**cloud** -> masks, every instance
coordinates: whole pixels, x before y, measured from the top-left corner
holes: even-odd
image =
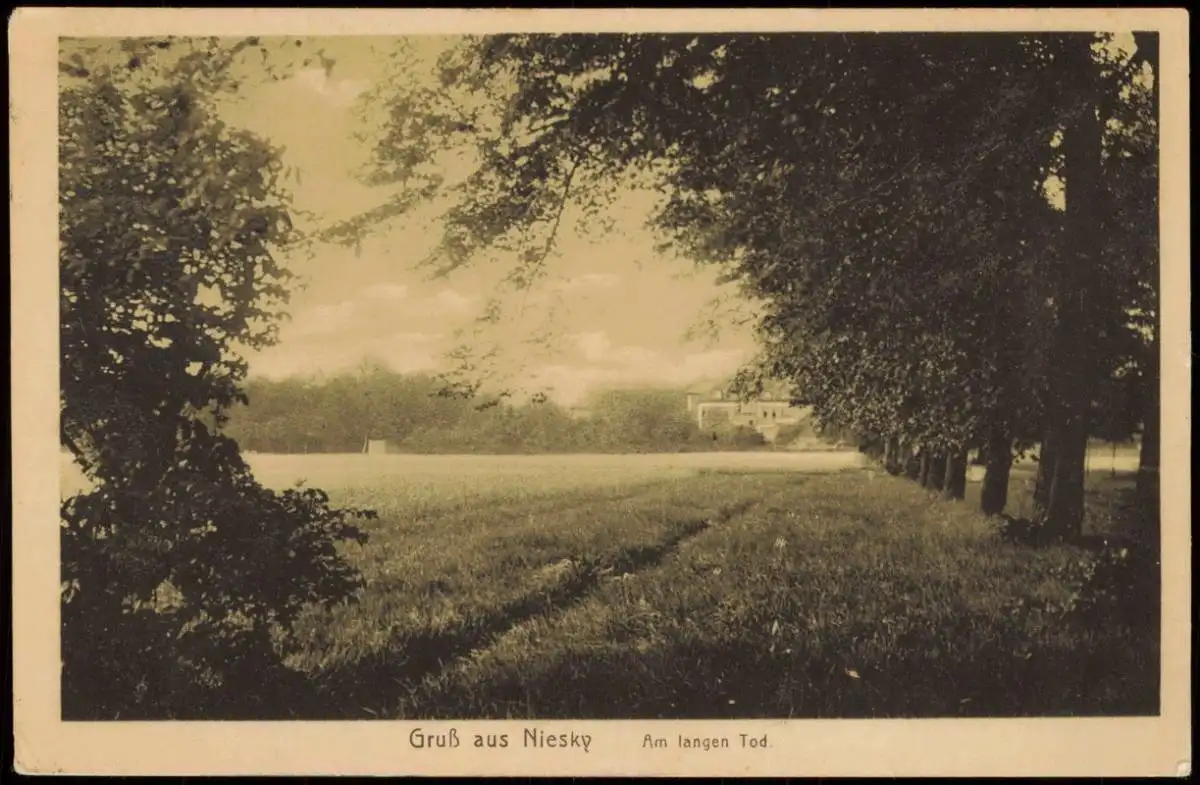
[[[407,345],[428,344],[440,337],[438,333],[412,332],[424,328],[446,326],[470,311],[477,299],[448,288],[427,296],[414,296],[410,288],[403,284],[386,281],[361,287],[352,298],[313,306],[299,312],[281,328],[281,337],[288,350],[300,354],[312,354],[318,345],[337,345],[352,353],[360,347],[383,340],[379,336],[388,336],[386,340]]]
[[[304,375],[316,372],[334,374],[351,370],[365,358],[376,359],[399,373],[413,373],[435,370],[443,364],[442,333],[395,331],[384,335],[322,341],[309,341],[275,346],[255,355],[251,366],[256,376],[280,378],[298,374]]]
[[[443,335],[439,333],[432,333],[405,331],[397,331],[388,334],[382,338],[369,342],[366,346],[372,356],[378,358],[394,370],[401,373],[412,373],[437,369],[442,363],[442,349],[439,345]]]
[[[441,359],[438,353],[426,348],[410,345],[399,344],[376,351],[376,356],[380,357],[389,367],[400,373],[414,373],[434,370],[440,367]]]
[[[448,312],[461,313],[467,311],[471,306],[476,298],[464,295],[452,289],[444,289],[431,299],[440,308]]]
[[[314,68],[301,71],[294,77],[297,84],[311,90],[331,104],[340,107],[347,107],[370,86],[366,80],[348,79],[336,79],[329,75],[324,69]]]
[[[549,396],[561,405],[572,406],[581,402],[593,391],[604,387],[619,384],[622,379],[620,372],[610,369],[572,365],[558,364],[543,366],[533,370],[528,378],[534,387],[547,388]]]
[[[437,341],[444,336],[440,333],[408,332],[401,331],[393,333],[388,336],[387,340],[394,342],[409,344],[425,344]]]
[[[549,282],[544,286],[530,292],[531,296],[528,301],[531,304],[546,304],[565,295],[580,296],[590,299],[590,295],[596,292],[612,290],[623,280],[620,275],[605,273],[586,273]]]
[[[615,364],[627,367],[652,367],[661,361],[661,355],[657,351],[641,346],[625,346],[609,351],[608,360]]]
[[[607,359],[612,348],[612,344],[606,332],[600,331],[592,331],[572,335],[575,345],[584,358],[591,362],[602,362]]]
[[[740,365],[748,359],[749,350],[727,349],[729,350],[713,350],[686,355],[681,362],[667,367],[666,372],[682,383],[690,383],[711,377],[723,377],[732,373]]]
[[[282,332],[289,338],[305,337],[330,334],[349,326],[357,314],[359,307],[355,301],[346,300],[339,303],[315,306],[303,312],[282,328]]]
[[[599,363],[630,368],[651,368],[659,364],[662,358],[658,352],[647,347],[634,345],[615,346],[605,331],[590,331],[572,334],[575,346],[585,360],[592,363]]]
[[[615,286],[622,280],[620,275],[606,273],[590,273],[568,278],[554,284],[553,288],[563,292],[602,288],[607,289]]]
[[[596,389],[644,384],[678,386],[693,384],[714,378],[725,378],[731,375],[748,356],[749,350],[729,349],[688,353],[678,358],[666,357],[660,352],[645,346],[633,345],[617,346],[605,331],[589,331],[570,335],[580,361],[573,363],[548,364],[532,370],[530,377],[535,384],[552,388],[552,397],[566,405],[573,405]]]
[[[477,300],[476,296],[466,295],[451,288],[445,288],[432,295],[422,296],[414,296],[409,286],[392,282],[381,282],[361,288],[357,299],[374,303],[408,301],[402,312],[424,316],[451,315],[460,315],[469,312]]]
[[[402,284],[388,283],[384,282],[365,287],[362,291],[362,296],[371,299],[389,301],[395,301],[405,299],[409,294],[409,288]]]
[[[477,299],[476,297],[465,295],[453,289],[447,288],[431,296],[412,301],[410,305],[404,309],[405,313],[412,315],[429,317],[462,316],[471,311]]]
[[[354,366],[361,358],[344,350],[342,346],[308,346],[302,351],[297,351],[285,345],[277,345],[254,355],[250,365],[252,374],[257,377],[284,378],[295,376],[305,376],[316,373],[334,374],[348,370]]]

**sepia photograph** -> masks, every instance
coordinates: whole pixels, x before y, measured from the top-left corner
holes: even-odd
[[[80,729],[306,727],[360,720],[405,773],[468,750],[491,773],[513,773],[512,762],[626,756],[630,767],[658,754],[660,770],[746,772],[756,757],[781,774],[789,747],[812,745],[788,721],[1162,720],[1191,687],[1163,657],[1190,636],[1185,555],[1169,577],[1163,555],[1188,549],[1188,476],[1188,407],[1186,166],[1174,176],[1183,220],[1164,219],[1164,17],[1114,16],[1114,27],[740,27],[731,9],[725,23],[589,30],[579,11],[560,28],[497,11],[477,26],[352,25],[356,12],[323,12],[352,26],[267,24],[158,25],[56,32],[40,134],[56,140],[54,171],[40,171],[47,239],[12,267],[40,267],[45,331],[36,360],[58,384],[57,436],[38,430],[42,485],[59,518],[35,521],[56,586],[41,671],[55,683],[51,722]],[[1190,773],[1190,747],[1177,737],[1156,759],[1165,773]],[[1186,55],[1173,76],[1186,163]],[[1183,582],[1165,616],[1164,581]]]

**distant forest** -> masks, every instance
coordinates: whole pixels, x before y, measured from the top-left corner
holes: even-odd
[[[247,385],[248,405],[235,407],[224,431],[248,451],[278,453],[341,453],[362,451],[367,439],[386,439],[402,453],[662,452],[765,449],[771,447],[756,430],[742,427],[699,428],[687,410],[685,392],[669,390],[608,390],[592,395],[575,414],[548,399],[515,404],[506,399],[467,398],[440,394],[445,385],[433,376],[405,374],[379,368],[320,379],[251,380]],[[800,427],[780,433],[776,443],[782,445],[797,437]]]

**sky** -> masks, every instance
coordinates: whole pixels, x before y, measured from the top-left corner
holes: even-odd
[[[565,405],[575,405],[596,388],[656,385],[707,387],[724,382],[754,353],[754,341],[745,317],[754,307],[715,282],[716,272],[654,253],[654,237],[644,228],[653,197],[633,192],[623,194],[612,214],[617,230],[598,241],[579,235],[568,215],[547,268],[550,278],[527,296],[506,296],[502,322],[479,329],[476,321],[490,297],[503,290],[504,262],[480,260],[442,280],[414,267],[438,241],[437,209],[422,209],[373,233],[358,251],[326,244],[283,259],[305,286],[294,294],[278,346],[248,354],[251,376],[332,375],[373,359],[402,372],[435,372],[449,368],[445,353],[465,342],[477,352],[494,351],[497,381],[521,395],[541,391]],[[297,65],[283,81],[253,79],[222,109],[226,121],[253,131],[284,147],[283,162],[298,175],[290,181],[297,209],[316,215],[316,226],[351,217],[381,204],[393,191],[365,186],[354,176],[368,161],[371,134],[382,126],[381,104],[367,100],[394,80],[421,77],[389,66],[398,38],[330,37],[306,40],[295,57],[320,53],[310,66]],[[407,40],[419,63],[430,64],[452,39],[432,36]],[[702,316],[716,317],[718,336],[688,337]],[[1061,183],[1047,181],[1047,197],[1061,207]],[[1114,44],[1126,57],[1133,48],[1131,35],[1122,35]]]
[[[548,279],[526,295],[507,295],[501,322],[478,331],[475,321],[507,272],[503,264],[483,260],[439,280],[413,267],[438,240],[437,212],[427,210],[388,225],[368,238],[359,251],[325,244],[306,253],[283,257],[286,265],[301,277],[304,287],[293,295],[277,346],[247,355],[251,376],[280,377],[339,373],[372,359],[402,372],[436,372],[447,367],[446,352],[465,342],[480,351],[495,350],[498,380],[522,393],[545,392],[564,405],[573,405],[597,388],[647,385],[692,386],[724,382],[754,351],[750,329],[725,318],[726,308],[715,311],[723,326],[718,337],[689,337],[689,331],[720,297],[727,299],[735,293],[715,283],[715,271],[654,253],[654,236],[642,227],[652,202],[645,194],[628,193],[613,210],[617,230],[599,241],[583,236],[564,221],[556,252],[548,263]],[[380,204],[392,191],[364,186],[353,174],[368,161],[369,141],[355,137],[380,126],[377,105],[363,103],[372,89],[388,82],[387,39],[331,38],[306,41],[305,50],[320,49],[334,64],[331,71],[319,66],[299,69],[285,81],[254,83],[221,110],[227,121],[257,133],[284,147],[283,161],[300,175],[290,183],[297,209],[317,214],[319,224],[347,218]],[[432,38],[424,53],[433,54],[440,45]]]

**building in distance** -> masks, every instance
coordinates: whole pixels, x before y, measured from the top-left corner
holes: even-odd
[[[768,388],[758,397],[751,399],[740,399],[732,396],[720,389],[690,391],[687,395],[688,412],[695,417],[698,427],[704,429],[718,426],[755,428],[767,442],[774,442],[782,427],[804,424],[810,419],[811,411],[808,407],[793,407],[788,392],[780,388]]]

